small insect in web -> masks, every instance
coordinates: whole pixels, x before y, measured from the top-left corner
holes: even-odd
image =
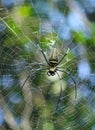
[[[40,50],[47,64],[46,65],[39,63],[31,67],[35,68],[33,67],[37,65],[40,67],[42,67],[44,68],[38,70],[47,70],[47,75],[50,76],[54,76],[56,73],[58,75],[60,82],[62,80],[62,79],[58,72],[62,72],[69,76],[72,80],[74,84],[75,88],[75,99],[77,96],[77,91],[76,82],[69,72],[68,73],[65,69],[64,71],[63,68],[57,66],[63,61],[64,57],[65,58],[69,51],[69,49],[67,50],[65,54],[64,54],[60,60],[58,60],[57,50],[58,49],[54,48],[53,49],[50,59],[48,60],[45,54],[41,48],[40,49]],[[58,109],[62,94],[62,84],[60,83],[60,92],[57,103],[56,107],[56,111]],[[30,76],[31,75],[27,76],[27,77],[22,86],[23,87]],[[45,65],[46,67],[45,69],[44,67]]]

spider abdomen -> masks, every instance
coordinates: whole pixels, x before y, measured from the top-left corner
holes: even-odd
[[[58,64],[57,50],[58,49],[54,48],[51,56],[49,60],[50,65],[55,64],[55,65]]]
[[[49,62],[50,66],[54,67],[57,66],[58,62],[58,61],[54,59],[55,60],[51,59],[53,60],[49,60]]]

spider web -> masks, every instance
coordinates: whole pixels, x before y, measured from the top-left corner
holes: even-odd
[[[3,0],[0,5],[0,11],[1,9],[0,18],[0,60],[1,58],[0,67],[0,128],[7,130],[21,130],[19,129],[28,130],[58,130],[56,129],[64,130],[62,129],[69,130],[95,130],[94,116],[95,112],[94,108],[95,100],[94,102],[95,96],[94,92],[95,80],[94,68],[95,64],[94,51],[95,51],[94,34],[93,27],[91,28],[90,22],[82,11],[82,6],[87,9],[89,8],[85,2],[77,2],[72,0],[72,2],[60,1],[45,2],[43,1],[29,1],[24,3],[23,1],[12,3],[7,7]],[[67,55],[59,66],[61,70],[68,71],[75,80],[77,84],[77,97],[75,100],[75,92],[74,83],[68,75],[64,73],[58,72],[62,78],[60,82],[58,75],[52,76],[47,76],[47,70],[43,68],[47,66],[40,66],[40,64],[47,65],[46,61],[41,53],[41,49],[43,50],[49,60],[52,50],[53,46],[57,48],[58,56],[59,60],[69,48],[69,51]],[[57,111],[56,108],[57,103],[60,92],[60,85],[62,82],[62,95],[60,99],[59,105]],[[30,77],[24,85],[22,86],[28,75],[30,75]],[[74,24],[72,23],[72,19],[71,17],[75,18]],[[43,5],[43,8],[40,7]],[[75,23],[78,22],[78,24]]]

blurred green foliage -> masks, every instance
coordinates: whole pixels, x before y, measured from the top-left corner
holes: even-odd
[[[84,12],[85,18],[81,13],[81,8],[78,8],[79,3],[83,7],[83,3],[77,1],[73,4],[79,12],[74,9],[71,3],[66,2],[65,0],[57,1],[42,1],[27,1],[20,3],[22,4],[16,3],[13,5],[8,7],[1,2],[0,9],[4,12],[8,11],[8,14],[0,12],[0,57],[1,61],[0,66],[0,99],[1,97],[0,105],[0,109],[2,109],[5,116],[0,117],[3,121],[3,123],[0,123],[0,129],[5,130],[44,130],[95,130],[95,112],[94,108],[95,100],[95,92],[94,94],[95,81],[94,83],[95,78],[94,73],[95,69],[95,55],[94,57],[95,49],[95,33],[94,20],[93,23],[88,19]],[[61,69],[67,71],[72,75],[75,80],[77,84],[77,99],[75,99],[75,93],[74,84],[70,77],[64,73],[59,74],[62,76],[61,82],[57,76],[53,77],[52,76],[48,77],[47,74],[46,66],[40,66],[39,64],[47,65],[46,61],[41,53],[41,49],[43,50],[49,60],[53,47],[56,47],[58,52],[58,58],[60,59],[69,47],[70,51],[67,56],[60,65]],[[83,19],[84,24],[87,28],[87,30],[81,27],[81,31],[72,29],[68,21],[68,16],[72,11],[76,11],[79,16]],[[88,61],[91,71],[88,78],[82,79],[79,73],[79,69],[81,61]],[[60,92],[60,81],[62,84],[62,96],[59,103],[58,110],[56,110],[58,99]],[[59,17],[52,20],[53,15],[50,20],[50,17],[53,12],[56,17],[59,10]],[[27,81],[23,87],[22,86],[28,75],[31,77]],[[65,40],[64,36],[69,29],[68,37]],[[81,71],[85,72],[85,64],[81,70]],[[4,25],[6,29],[2,30],[2,25]],[[49,12],[43,12],[49,8]],[[68,24],[68,29],[64,31]],[[45,5],[50,5],[49,7]],[[74,0],[71,2],[75,2]],[[10,115],[8,118],[8,114]],[[9,119],[13,119],[10,121]]]

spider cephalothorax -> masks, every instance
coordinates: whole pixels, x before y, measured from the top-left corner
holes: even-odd
[[[54,76],[56,73],[56,67],[54,67],[50,66],[48,71],[47,74],[49,76]]]

